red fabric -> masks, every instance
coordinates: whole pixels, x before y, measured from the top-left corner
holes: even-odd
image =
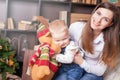
[[[37,60],[36,63],[38,66],[44,65],[49,66],[49,60]]]
[[[49,46],[51,45],[45,42],[43,43],[42,44],[41,42],[40,47],[45,46],[51,47]]]
[[[39,54],[41,50],[40,49],[40,45],[37,51]]]
[[[37,61],[37,57],[36,53],[33,53],[33,54],[29,62],[29,65],[34,65],[35,63],[36,59]],[[34,59],[35,61],[33,61],[33,57]]]
[[[55,51],[54,50],[50,48],[50,52],[49,53],[50,57],[54,55],[55,53]]]
[[[35,63],[32,59],[29,64],[29,66],[32,65],[36,64]]]
[[[38,57],[41,55],[41,50],[40,49],[42,46],[48,46],[49,49],[49,53],[48,54],[50,55],[50,58],[53,54],[56,54],[54,53],[55,51],[54,50],[50,48],[50,45],[48,43],[41,43],[36,53],[33,54],[32,58],[31,58],[31,60],[30,60],[30,65],[33,65],[36,64],[40,66],[40,65],[46,65],[46,66],[49,66],[50,65],[50,67],[53,72],[56,72],[57,71],[57,66],[51,63],[51,64],[49,64],[50,62],[49,60],[38,60]],[[37,54],[39,54],[39,56]],[[34,58],[34,60],[33,59]],[[35,61],[34,61],[35,60]]]
[[[53,64],[53,63],[50,62],[50,66],[49,66],[52,71],[55,72],[58,70],[58,66]]]
[[[38,38],[44,35],[48,32],[49,32],[49,29],[47,28],[37,33],[37,38]]]

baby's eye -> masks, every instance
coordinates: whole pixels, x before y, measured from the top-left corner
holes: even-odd
[[[61,40],[56,40],[54,41],[59,42]]]
[[[66,40],[70,38],[68,37],[67,37],[62,40]]]
[[[64,40],[68,39],[66,38],[62,39]]]

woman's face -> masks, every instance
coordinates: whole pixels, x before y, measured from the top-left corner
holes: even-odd
[[[95,31],[100,31],[100,33],[103,29],[112,25],[113,13],[113,12],[108,9],[102,8],[98,8],[93,14],[91,17],[91,27],[94,31],[97,30]]]

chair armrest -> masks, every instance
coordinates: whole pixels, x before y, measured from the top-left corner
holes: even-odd
[[[23,66],[22,69],[23,67],[22,74],[22,80],[32,80],[30,76],[26,74],[26,73],[28,66],[29,61],[31,57],[35,51],[33,50],[29,50],[29,49],[25,51],[24,56],[23,62]]]

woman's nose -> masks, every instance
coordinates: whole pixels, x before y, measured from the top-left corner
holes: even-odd
[[[99,23],[100,23],[102,19],[103,18],[99,17],[97,19],[96,17],[96,22]]]

